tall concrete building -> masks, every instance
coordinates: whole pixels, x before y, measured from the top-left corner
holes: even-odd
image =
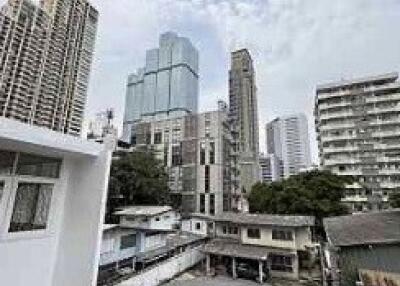
[[[255,73],[251,56],[247,49],[237,50],[231,53],[231,68],[229,74],[229,89],[230,111],[230,118],[232,126],[236,132],[237,140],[237,151],[240,155],[239,161],[240,169],[241,188],[244,193],[249,192],[253,184],[257,182],[260,178],[258,157],[259,153],[259,148],[257,102],[255,78]]]
[[[152,148],[159,159],[165,163],[169,176],[169,187],[172,193],[174,207],[184,213],[200,213],[208,215],[218,214],[225,210],[231,210],[235,201],[235,196],[238,192],[238,172],[235,162],[234,144],[229,125],[227,107],[219,110],[205,113],[155,121],[135,123],[133,142],[134,148]]]
[[[297,174],[302,171],[310,168],[312,164],[311,161],[310,146],[307,117],[303,114],[297,114],[283,117],[279,117],[266,124],[266,141],[267,153],[275,155],[280,165],[280,173],[279,177],[285,178]]]
[[[343,201],[347,203],[356,211],[362,211],[379,208],[386,208],[389,193],[398,191],[400,187],[400,86],[397,72],[370,77],[325,84],[317,86],[315,102],[315,117],[321,166],[337,174],[354,177],[358,183],[348,187],[346,195]]]
[[[146,53],[146,63],[145,67],[139,69],[128,77],[124,122],[124,131],[123,138],[125,142],[130,142],[131,138],[132,128],[135,122],[142,121],[162,120],[168,118],[172,118],[181,117],[193,113],[197,113],[198,107],[198,79],[199,75],[198,52],[188,38],[179,37],[176,33],[168,32],[161,35],[159,41],[159,48],[148,50]]]
[[[10,0],[1,9],[0,16],[0,115],[73,135],[80,135],[86,100],[91,63],[94,49],[98,17],[98,12],[85,0],[60,0],[56,1],[50,0],[35,1],[23,0]]]
[[[263,182],[267,183],[277,181],[282,178],[281,177],[282,172],[281,171],[281,160],[280,160],[273,154],[261,154],[259,157],[259,161],[261,177],[260,177],[262,181]]]

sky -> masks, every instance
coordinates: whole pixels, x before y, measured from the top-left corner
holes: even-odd
[[[265,124],[276,117],[301,112],[308,116],[313,159],[317,160],[313,113],[315,90],[316,84],[400,70],[400,0],[90,0],[100,13],[96,49],[88,95],[87,118],[92,118],[96,112],[112,107],[116,113],[116,123],[120,127],[122,123],[127,75],[145,64],[145,50],[157,47],[159,34],[168,31],[174,31],[189,38],[200,52],[200,111],[215,110],[217,99],[228,99],[228,76],[230,52],[239,48],[248,48],[254,60],[256,73],[261,149],[265,150]]]

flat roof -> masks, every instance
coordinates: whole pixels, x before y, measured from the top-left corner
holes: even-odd
[[[231,212],[225,212],[215,217],[214,220],[218,222],[230,222],[239,224],[258,225],[262,225],[285,226],[291,227],[314,226],[315,224],[315,218],[311,216],[284,215],[264,214],[237,213]]]
[[[90,141],[84,139],[45,128],[32,125],[15,120],[3,117],[0,117],[0,148],[11,151],[20,151],[52,156],[56,156],[61,154],[70,155],[88,156],[97,157],[104,150],[105,146],[101,144]]]
[[[356,84],[370,83],[391,82],[396,81],[399,76],[400,75],[396,72],[390,72],[392,73],[388,73],[372,76],[366,77],[362,77],[349,80],[344,80],[338,81],[322,84],[317,85],[317,92],[320,91],[327,91],[332,90],[343,87],[347,87]]]
[[[335,246],[352,246],[359,245],[382,244],[400,243],[400,209],[394,209],[396,210],[391,210],[379,212],[366,213],[326,218],[323,222],[328,241]]]
[[[168,206],[127,206],[129,207],[124,207],[114,213],[115,215],[132,216],[145,216],[149,217],[158,215],[162,214],[166,212],[172,211],[172,207]]]

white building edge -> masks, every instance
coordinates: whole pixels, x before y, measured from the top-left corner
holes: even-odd
[[[52,285],[63,286],[80,286],[96,285],[97,268],[99,259],[102,228],[111,158],[114,142],[110,137],[104,145],[86,141],[67,135],[0,117],[0,157],[7,158],[8,154],[17,154],[13,165],[8,174],[6,160],[1,160],[0,167],[0,285],[27,286],[48,286]],[[24,163],[17,158],[33,156],[31,154],[44,158],[49,157],[58,158],[59,174],[53,177],[42,174],[54,174],[54,169],[43,163],[30,161],[25,169],[21,167]],[[35,204],[23,197],[37,190],[37,195]],[[36,206],[28,220],[29,215],[18,213],[32,205]],[[27,169],[36,173],[27,175]]]

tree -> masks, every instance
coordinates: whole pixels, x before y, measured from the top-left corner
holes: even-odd
[[[288,214],[311,215],[316,217],[317,226],[322,227],[322,218],[326,217],[340,215],[348,213],[347,209],[341,202],[346,185],[352,183],[353,179],[351,178],[332,174],[331,172],[325,171],[314,170],[296,175],[278,182],[266,183],[258,183],[254,185],[248,199],[251,212],[278,214]]]
[[[119,207],[129,205],[158,205],[169,204],[168,177],[162,162],[156,158],[155,154],[149,150],[139,150],[129,153],[123,152],[116,154],[111,166],[109,188],[109,193],[107,207],[106,222],[115,222],[111,214]]]
[[[394,191],[396,192],[392,192],[389,197],[389,202],[391,207],[394,208],[400,208],[400,192],[398,191]]]

